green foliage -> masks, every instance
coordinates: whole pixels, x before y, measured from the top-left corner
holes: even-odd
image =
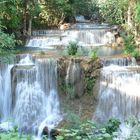
[[[99,127],[98,125],[91,121],[82,122],[79,127],[75,128],[76,127],[72,128],[63,128],[58,130],[62,133],[56,137],[56,140],[90,140],[112,140],[117,137],[120,136],[120,132],[122,135],[122,133],[119,129],[120,121],[117,119],[112,118],[105,124]],[[128,125],[130,129],[131,126],[130,137],[128,134],[128,137],[124,140],[139,140],[140,136],[140,121],[134,117],[132,117],[127,120],[126,121],[126,128]]]
[[[138,2],[135,7],[135,21],[138,23],[140,23],[140,2]]]
[[[125,36],[124,41],[125,48],[124,49],[124,53],[127,54],[131,54],[134,50],[135,49],[134,42],[134,38],[132,34],[128,34],[128,36]]]
[[[69,129],[79,129],[80,127],[81,121],[80,116],[72,111],[71,109],[67,108],[67,110],[65,111],[67,115],[66,116],[67,125],[65,127]]]
[[[67,98],[70,99],[71,99],[75,98],[75,94],[73,85],[69,83],[65,83],[67,82],[62,78],[60,76],[60,82],[61,80],[60,84],[61,83],[59,86],[61,90],[65,93],[66,93]]]
[[[20,136],[17,131],[17,130],[12,129],[14,130],[10,132],[0,132],[0,140],[31,140],[31,136],[30,135],[26,136]]]
[[[4,33],[1,29],[0,31],[0,55],[4,54],[2,53],[12,52],[15,46],[15,41],[16,43],[15,38],[13,34],[11,35]]]
[[[57,24],[67,16],[69,16],[73,15],[73,8],[72,3],[69,2],[69,0],[68,1],[64,0],[43,0],[43,3],[40,4],[41,11],[39,15],[40,19],[41,19],[41,23],[43,23],[49,25],[59,25]]]
[[[67,51],[68,55],[72,55],[72,56],[77,54],[77,53],[79,46],[77,43],[78,42],[69,42],[69,44],[65,47],[67,47]]]
[[[113,137],[112,132],[113,132],[117,132],[115,131],[118,129],[112,129],[112,131],[111,133],[108,133],[106,128],[104,126],[102,127],[97,127],[96,124],[91,121],[87,121],[83,123],[82,123],[79,128],[67,128],[59,129],[59,131],[60,131],[62,135],[57,136],[56,139],[57,140],[62,140],[60,139],[68,140],[72,140],[70,139],[75,140],[112,140],[113,138]],[[111,125],[112,127],[112,128],[118,128],[118,124],[113,122],[111,124],[117,125],[116,126],[116,127]]]
[[[109,23],[116,24],[122,24],[124,19],[123,20],[123,15],[127,8],[127,4],[128,4],[127,0],[122,0],[124,1],[120,0],[114,0],[116,1],[108,0],[103,0],[105,1],[101,1],[99,4],[100,9],[100,13],[103,19],[104,20]]]
[[[87,0],[89,1],[83,0],[78,1],[80,0],[74,0],[74,2],[73,7],[75,8],[73,8],[75,12],[74,11],[75,15],[83,15],[87,17],[91,17],[95,15],[95,13],[97,17],[98,15],[99,9],[97,4],[97,0]]]
[[[109,120],[105,126],[106,130],[107,133],[112,134],[112,133],[117,131],[119,127],[120,123],[121,124],[119,120],[113,118]]]
[[[5,63],[11,63],[9,62],[13,61],[13,57],[15,45],[16,41],[14,35],[13,34],[11,35],[4,33],[0,27],[0,61],[4,62]]]
[[[18,38],[21,32],[21,35],[25,24],[27,27],[25,28],[28,28],[29,24],[29,20],[32,19],[33,27],[31,28],[39,28],[43,24],[46,29],[46,25],[58,25],[60,21],[62,21],[67,17],[73,17],[77,15],[83,15],[86,17],[95,19],[95,22],[99,17],[103,21],[111,23],[120,24],[125,23],[123,22],[127,20],[127,15],[128,5],[132,5],[132,14],[134,16],[135,22],[139,23],[140,3],[133,0],[134,6],[132,4],[131,4],[129,0],[98,0],[87,0],[89,1],[83,0],[40,0],[42,1],[34,0],[5,0],[1,0],[0,5],[1,9],[0,10],[0,19],[3,25],[7,27],[6,31],[9,32],[15,32]]]
[[[87,94],[92,95],[93,91],[93,88],[95,84],[96,80],[96,78],[92,77],[85,77],[85,79],[84,79],[86,86],[85,84]]]
[[[89,53],[90,58],[94,60],[97,59],[97,49],[92,49]]]
[[[45,2],[39,7],[41,7],[41,11],[39,15],[41,19],[41,22],[50,25],[50,24],[54,25],[58,25],[60,21],[62,21],[67,17],[73,17],[77,15],[79,15],[92,16],[93,12],[98,10],[94,7],[96,7],[93,1],[91,0],[87,1],[83,0],[53,0],[42,0]]]
[[[5,31],[11,33],[13,32],[16,36],[18,38],[20,38],[22,36],[24,28],[25,28],[24,26],[26,26],[26,30],[27,32],[29,24],[29,20],[32,19],[34,24],[35,18],[36,17],[37,17],[40,11],[39,2],[36,0],[18,0],[1,0],[2,2],[0,4],[0,18],[1,24],[5,26]]]
[[[66,84],[66,88],[65,86],[66,90],[65,88],[68,98],[73,99],[75,96],[74,88],[73,85],[69,84]]]
[[[19,4],[19,0],[2,0],[2,3],[0,3],[0,8],[1,6],[0,13],[0,19],[2,23],[2,25],[6,26],[8,28],[15,30],[21,22],[21,18],[19,12],[20,9],[17,8],[20,8],[16,6]]]
[[[62,136],[58,136],[60,135],[56,136],[56,139],[59,140],[64,140],[64,137]]]
[[[130,54],[134,57],[139,57],[140,55],[140,53],[138,49],[136,47],[133,52]]]
[[[56,140],[90,140],[112,140],[117,137],[121,135],[119,134],[123,132],[119,131],[120,120],[112,118],[106,124],[99,127],[98,125],[91,121],[87,121],[80,124],[79,128],[63,128],[58,130],[62,133],[56,137]],[[131,118],[127,120],[126,121],[126,126],[128,125],[130,129],[131,126],[130,135],[124,140],[139,140],[140,136],[140,121],[134,117]],[[120,140],[120,137],[119,138]]]

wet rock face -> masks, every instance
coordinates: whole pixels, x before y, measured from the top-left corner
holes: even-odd
[[[56,140],[56,136],[60,135],[64,135],[63,134],[59,129],[64,128],[68,125],[68,123],[64,118],[58,125],[58,126],[52,129],[51,128],[51,132],[47,126],[45,126],[43,130],[42,135],[46,136],[47,139],[48,135],[50,135],[52,140]]]
[[[59,91],[60,101],[62,112],[64,112],[68,115],[67,116],[65,119],[69,118],[73,113],[79,116],[83,119],[88,119],[92,118],[94,110],[95,110],[97,101],[97,89],[99,85],[100,71],[100,70],[102,67],[102,63],[100,59],[93,60],[88,57],[62,57],[58,59],[58,85]],[[70,87],[67,87],[67,83],[69,83]],[[75,73],[72,72],[72,69],[74,69]],[[72,95],[70,94],[71,92],[72,94]],[[76,72],[75,70],[76,68]],[[72,114],[71,112],[72,110]],[[69,114],[70,112],[70,116]]]
[[[69,29],[71,25],[69,23],[65,23],[65,24],[60,25],[59,29],[60,27],[60,30],[64,30]]]
[[[43,129],[43,135],[47,136],[49,132],[51,136],[53,140],[54,140],[56,136],[60,134],[60,132],[56,129],[52,129],[50,133],[47,126]]]
[[[101,62],[99,59],[95,60],[88,58],[84,57],[73,57],[65,58],[67,57],[63,57],[58,60],[58,69],[59,77],[58,75],[59,84],[58,88],[59,87],[62,93],[64,93],[71,98],[80,98],[84,94],[89,92],[92,93],[93,91],[94,84],[97,78],[99,77],[100,73],[100,69],[102,66]]]
[[[68,95],[69,93],[70,98],[73,98],[82,96],[84,91],[83,89],[84,83],[83,74],[83,70],[80,64],[80,61],[77,59],[71,59],[69,62],[67,69],[66,78],[65,77],[66,83],[66,88]]]
[[[17,79],[16,71],[16,67],[13,67],[11,71],[11,85],[12,89],[11,87],[12,91],[12,100],[13,98],[12,103],[12,108],[14,108],[15,104],[15,100],[16,94],[15,96],[16,91]]]

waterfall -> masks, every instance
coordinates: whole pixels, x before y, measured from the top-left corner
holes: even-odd
[[[36,60],[37,70],[37,80],[40,84],[42,89],[43,89],[44,92],[48,94],[50,91],[52,89],[56,91],[57,91],[57,61],[53,59],[38,59]]]
[[[0,124],[0,128],[6,130],[11,128],[11,123],[6,122],[11,119],[12,112],[12,108],[11,106],[12,102],[11,87],[11,70],[13,66],[14,65],[4,64],[0,64],[0,95],[1,93],[0,100],[0,107],[1,105],[0,112],[0,121],[4,123]]]
[[[54,49],[54,46],[64,46],[68,45],[69,42],[72,41],[78,42],[80,45],[85,46],[97,46],[106,45],[106,44],[115,42],[115,38],[113,32],[112,34],[113,27],[106,25],[101,25],[89,23],[77,23],[73,25],[72,25],[70,29],[68,30],[63,31],[59,30],[43,30],[33,31],[32,36],[28,41],[26,45],[26,47],[32,47],[45,48]]]
[[[28,54],[24,55],[25,54],[19,56],[20,58],[19,57],[20,60],[18,64],[16,64],[21,66],[22,65],[34,65],[33,60],[31,59],[33,59],[31,55]]]
[[[16,103],[14,112],[15,116],[15,120],[18,127],[28,132],[33,131],[38,127],[40,132],[40,127],[42,128],[41,133],[41,135],[43,130],[42,123],[44,127],[46,126],[50,128],[54,127],[60,122],[61,118],[59,107],[59,101],[57,93],[57,64],[56,60],[52,59],[36,59],[35,62],[34,66],[30,67],[31,68],[26,67],[24,63],[20,64],[23,65],[23,69],[17,68],[16,71],[17,80],[16,93]],[[28,64],[33,64],[28,62],[22,60],[22,61],[27,63]],[[24,60],[28,60],[26,56]],[[20,61],[18,66],[19,66],[21,61]]]
[[[118,58],[120,59],[116,59],[104,61],[104,66],[101,72],[100,84],[98,96],[98,102],[96,110],[94,114],[93,119],[99,122],[104,122],[113,117],[120,119],[122,121],[133,115],[139,118],[140,120],[140,71],[140,67],[136,65],[135,59],[133,58]]]
[[[104,45],[108,43],[116,41],[115,40],[115,39],[112,33],[110,32],[108,33],[112,34],[112,38],[110,34],[110,37],[107,36],[108,32],[108,29],[86,29],[84,30],[73,30],[65,31],[65,35],[72,40],[74,40],[78,42],[79,42],[80,45],[87,46],[97,46]]]
[[[14,65],[1,64],[0,71],[0,93],[1,91],[0,102],[1,107],[0,110],[0,117],[1,121],[5,121],[11,117],[13,122],[14,120],[14,124],[19,127],[18,128],[20,132],[33,133],[38,135],[38,138],[42,138],[41,137],[44,127],[47,127],[49,131],[50,130],[57,126],[58,124],[62,119],[62,117],[60,111],[59,103],[59,99],[57,91],[57,60],[49,58],[42,59],[38,59],[36,58],[33,63],[33,59],[31,55],[21,55],[20,58],[19,62],[13,66]],[[4,127],[3,124],[0,128]],[[11,87],[13,88],[11,93]],[[12,84],[11,86],[11,82],[12,80]],[[12,72],[12,77],[11,75]]]
[[[2,64],[0,68],[4,68],[2,69],[0,69],[0,93],[1,91],[0,102],[1,107],[0,109],[1,121],[7,121],[5,120],[10,119],[9,116],[10,118],[11,110],[11,75],[10,71],[12,67],[11,65],[5,64],[6,65]]]
[[[4,81],[4,85],[3,98],[3,114],[2,112],[3,117],[2,115],[3,120],[5,120],[9,118],[10,120],[11,110],[11,103],[12,99],[11,92],[11,73],[10,73],[13,66],[14,65],[9,65],[5,73],[3,81]]]
[[[136,66],[137,64],[136,60],[134,59],[136,58],[131,57],[133,58],[129,57],[125,57],[123,58],[119,57],[117,58],[110,58],[106,59],[108,58],[102,59],[102,61],[104,66],[116,65],[119,66],[117,65],[122,66]]]
[[[62,45],[63,42],[61,40],[61,36],[57,36],[59,37],[43,37],[37,38],[39,37],[33,37],[33,38],[29,40],[28,44],[25,46],[29,47],[33,47],[44,48],[53,49],[52,45],[53,46]]]
[[[95,23],[97,24],[91,23],[81,22],[83,23],[77,23],[72,25],[71,28],[74,29],[110,29],[111,28],[108,24],[104,25],[103,24],[99,24]]]

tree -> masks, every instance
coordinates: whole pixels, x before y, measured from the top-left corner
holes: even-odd
[[[8,55],[13,53],[13,49],[14,51],[16,41],[14,35],[13,34],[11,35],[4,33],[2,29],[2,27],[0,24],[0,56],[5,55],[7,55],[8,53]]]
[[[20,34],[26,36],[31,33],[29,33],[28,34],[28,29],[31,32],[30,30],[31,26],[31,22],[35,15],[39,14],[39,5],[38,0],[2,0],[2,2],[0,4],[1,8],[0,10],[1,24],[6,26],[7,27],[5,31],[10,32],[14,32],[17,36],[18,37],[20,31]],[[29,26],[30,28],[28,28]]]

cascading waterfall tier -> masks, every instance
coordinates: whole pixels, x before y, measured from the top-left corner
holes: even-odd
[[[136,60],[134,59],[136,58],[130,57],[125,57],[123,58],[119,57],[117,58],[108,58],[102,59],[102,62],[104,67],[112,65],[123,66],[136,66],[137,64]]]
[[[11,70],[13,66],[14,65],[0,63],[0,120],[1,124],[0,125],[0,129],[7,131],[8,130],[12,128],[11,118],[12,116],[12,101],[11,86]]]
[[[1,92],[0,101],[0,107],[1,105],[0,112],[0,120],[3,121],[8,121],[6,120],[10,119],[11,115],[11,109],[12,111],[11,105],[12,101],[11,98],[12,100],[11,89],[11,70],[13,66],[13,65],[4,64],[0,64],[0,94]]]
[[[9,118],[10,117],[18,127],[19,130],[29,133],[31,132],[36,134],[38,130],[38,137],[41,137],[44,127],[48,127],[50,130],[56,126],[58,125],[62,118],[59,107],[59,100],[57,90],[57,60],[49,58],[50,59],[44,58],[46,59],[34,59],[34,62],[32,61],[33,59],[30,55],[23,55],[22,57],[21,55],[21,59],[15,66],[7,65],[3,65],[0,70],[0,79],[1,99],[0,97],[1,102],[0,102],[2,106],[0,111],[1,115],[1,119],[2,121]],[[2,80],[6,80],[3,84]],[[11,92],[11,87],[12,86],[13,90]],[[12,85],[10,84],[11,80],[12,81]],[[11,72],[12,74],[12,79],[11,76]]]
[[[116,118],[120,119],[122,121],[128,118],[133,115],[139,118],[140,120],[140,71],[140,67],[136,65],[136,62],[134,58],[118,58],[116,59],[106,60],[103,61],[104,65],[103,69],[101,70],[101,74],[99,90],[98,97],[98,102],[96,110],[94,114],[93,119],[97,121],[98,122],[104,122],[113,117]]]
[[[30,47],[49,48],[54,48],[54,46],[67,46],[70,41],[74,41],[79,43],[79,45],[86,46],[97,46],[104,45],[106,44],[115,42],[115,38],[112,32],[113,28],[108,26],[91,24],[87,23],[79,23],[72,25],[72,27],[68,30],[63,30],[65,31],[59,30],[43,30],[33,31],[32,36],[29,40],[26,45],[26,47]]]

